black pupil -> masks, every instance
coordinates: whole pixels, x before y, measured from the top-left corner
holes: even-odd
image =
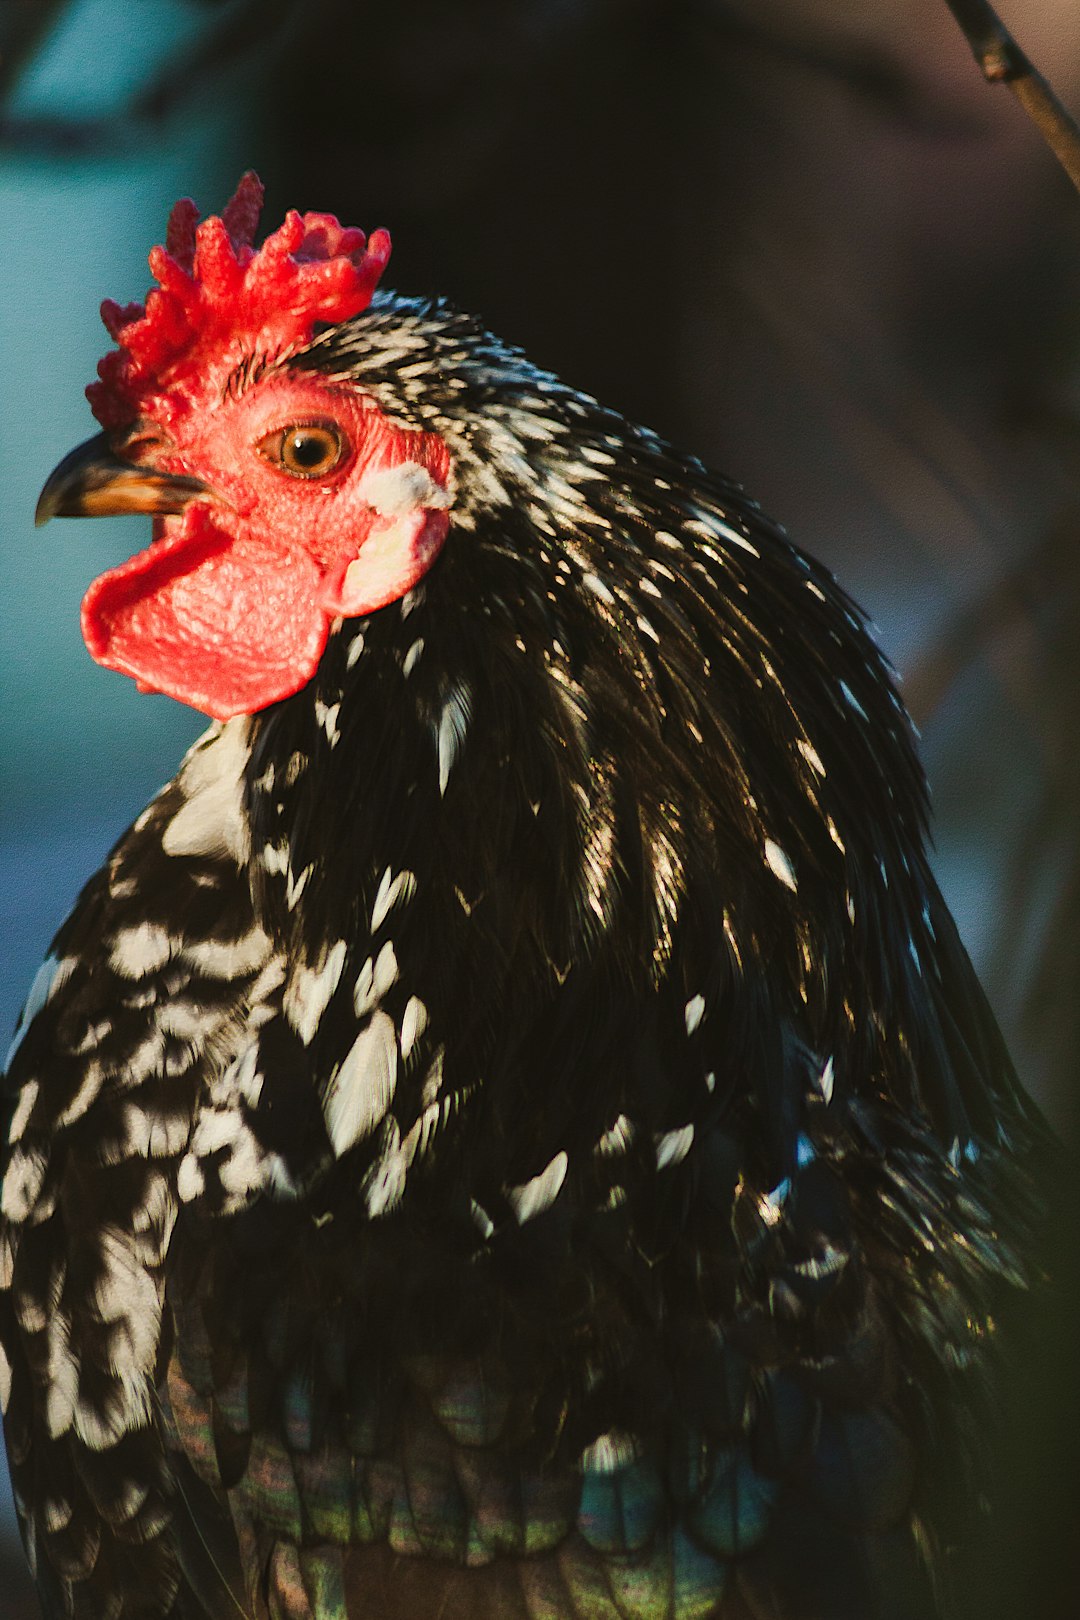
[[[328,435],[322,433],[306,432],[297,432],[292,435],[289,441],[289,448],[293,462],[301,467],[308,469],[315,468],[325,461],[333,450]]]

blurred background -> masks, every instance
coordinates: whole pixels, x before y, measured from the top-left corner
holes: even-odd
[[[107,343],[96,305],[145,294],[147,252],[180,194],[215,212],[250,165],[266,180],[269,226],[292,204],[393,231],[392,286],[447,294],[542,363],[733,474],[808,548],[826,560],[872,615],[920,725],[936,810],[937,870],[1028,1086],[1065,1136],[1077,1142],[1080,1105],[1080,201],[1009,94],[985,85],[943,0],[412,0],[405,6],[343,0],[5,0],[0,23],[0,517],[2,528],[0,1026],[10,1029],[38,961],[77,890],[201,728],[200,717],[93,666],[78,634],[79,600],[89,581],[142,543],[131,520],[32,527],[35,496],[53,463],[95,428],[81,393]],[[999,12],[1074,112],[1080,113],[1080,18],[1075,0],[1001,0]],[[0,1620],[33,1614],[9,1514],[0,1520]]]

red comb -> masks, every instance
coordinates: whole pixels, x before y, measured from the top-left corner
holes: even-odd
[[[145,305],[103,302],[102,319],[118,346],[98,363],[99,380],[86,389],[96,419],[106,428],[128,423],[143,411],[167,420],[258,346],[259,351],[281,354],[308,341],[317,322],[342,322],[366,308],[390,255],[388,233],[377,229],[368,241],[361,230],[343,227],[332,214],[291,212],[257,251],[252,244],[264,196],[261,181],[249,170],[221,214],[197,224],[199,214],[191,199],[182,199],[171,209],[164,246],[153,247],[148,262],[158,285],[147,294]]]

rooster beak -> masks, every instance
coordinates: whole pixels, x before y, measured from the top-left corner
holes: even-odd
[[[51,473],[40,495],[35,512],[35,524],[39,527],[55,516],[97,516],[135,513],[161,515],[180,514],[192,499],[210,494],[206,485],[196,478],[170,473],[122,459],[113,448],[113,434],[100,433],[70,452]]]

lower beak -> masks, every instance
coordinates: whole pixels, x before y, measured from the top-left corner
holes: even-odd
[[[40,526],[55,516],[96,516],[134,513],[160,515],[180,514],[192,499],[210,494],[207,486],[194,477],[168,473],[122,459],[112,448],[112,435],[102,432],[70,452],[51,473],[40,495],[35,512],[35,524]]]

